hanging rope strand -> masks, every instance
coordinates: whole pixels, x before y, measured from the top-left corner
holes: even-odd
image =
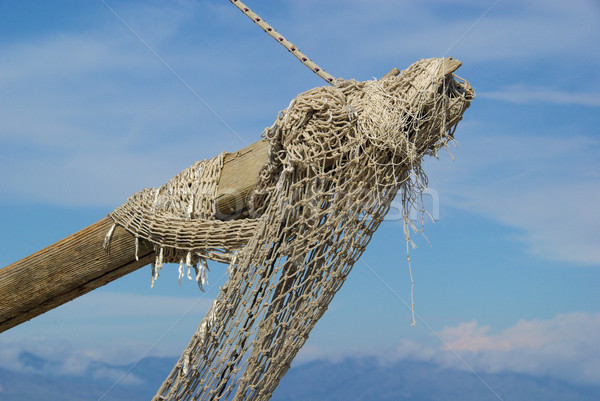
[[[335,81],[334,77],[322,69],[305,55],[305,54],[298,50],[296,46],[289,41],[278,32],[255,13],[251,10],[242,2],[238,0],[230,0],[230,2],[243,12],[247,16],[251,19],[268,34],[285,47],[291,53],[315,73],[326,81],[331,84]]]

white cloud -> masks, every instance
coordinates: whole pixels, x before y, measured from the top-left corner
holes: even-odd
[[[520,320],[514,325],[501,330],[496,330],[489,326],[481,325],[474,321],[460,323],[454,326],[448,326],[436,333],[416,339],[400,339],[393,349],[371,346],[345,350],[310,345],[310,349],[302,350],[298,356],[299,363],[325,358],[335,362],[348,358],[375,357],[383,364],[391,364],[404,360],[411,360],[431,362],[443,367],[477,372],[500,373],[519,373],[542,377],[549,377],[573,383],[595,385],[600,385],[600,343],[598,337],[600,330],[600,313],[575,312],[566,314],[559,314],[549,319]]]
[[[478,97],[492,99],[517,104],[546,103],[564,105],[577,105],[593,107],[600,107],[600,93],[580,93],[557,90],[553,88],[535,87],[519,84],[515,84],[496,91],[478,93]]]
[[[197,291],[198,298],[151,295],[144,295],[98,291],[90,293],[83,297],[78,298],[76,302],[70,303],[65,307],[56,310],[55,318],[65,318],[75,315],[85,315],[92,316],[96,319],[113,318],[132,318],[149,317],[160,318],[164,316],[178,315],[189,310],[196,316],[202,315],[209,307],[212,301],[203,297],[204,293]],[[183,283],[195,286],[195,282]]]
[[[181,347],[190,340],[213,300],[206,297],[196,287],[197,297],[179,297],[155,295],[143,295],[98,291],[83,296],[5,332],[0,343],[0,366],[8,368],[12,366],[24,368],[19,359],[20,351],[26,351],[60,364],[53,370],[67,374],[81,374],[91,362],[97,361],[114,365],[130,363],[148,352],[150,356],[174,356],[181,352]],[[184,284],[196,286],[194,282]]]
[[[529,63],[533,60],[561,60],[583,54],[586,60],[597,60],[599,55],[595,48],[595,39],[600,34],[600,30],[596,22],[600,13],[597,6],[591,1],[580,1],[573,7],[567,7],[564,2],[554,1],[543,2],[537,1],[520,2],[503,0],[470,31],[474,24],[495,2],[467,1],[454,2],[444,1],[402,2],[378,1],[375,6],[372,2],[346,2],[344,9],[336,11],[336,18],[331,18],[327,10],[336,7],[337,3],[320,1],[318,7],[312,2],[303,2],[297,6],[301,21],[314,20],[319,28],[313,32],[314,42],[326,46],[332,43],[341,43],[345,37],[354,51],[331,49],[337,56],[341,56],[345,62],[351,63],[360,54],[366,59],[390,59],[440,56],[446,53],[455,42],[465,35],[449,54],[465,61],[496,62],[495,70],[509,62]]]
[[[600,332],[600,313],[589,313],[577,312],[568,314],[560,314],[549,320],[522,320],[515,325],[494,334],[489,326],[481,326],[474,322],[463,323],[457,326],[444,328],[439,334],[445,341],[442,352],[446,352],[451,349],[460,354],[472,368],[489,372],[500,372],[504,371],[524,373],[539,376],[548,376],[564,380],[594,384],[600,384],[600,350],[597,333]],[[460,361],[454,364],[460,367]]]
[[[101,368],[94,371],[93,378],[96,380],[105,380],[116,383],[118,382],[127,385],[139,385],[144,383],[144,381],[138,377],[130,373],[126,373],[124,370],[111,368]]]
[[[82,357],[82,355],[75,354],[71,354],[66,357],[63,361],[51,361],[54,362],[59,362],[59,367],[52,370],[56,373],[54,374],[65,375],[71,375],[78,376],[84,374],[89,368],[92,361],[88,358]]]
[[[599,218],[596,205],[600,192],[599,162],[597,156],[600,151],[600,141],[572,132],[562,132],[560,137],[549,132],[543,135],[531,133],[491,134],[482,126],[470,126],[460,132],[460,146],[452,151],[455,156],[455,162],[445,162],[442,171],[439,163],[431,163],[430,185],[440,194],[441,205],[450,205],[468,211],[482,214],[501,223],[519,230],[518,238],[527,244],[531,252],[545,259],[592,265],[600,264],[600,250],[597,245],[600,241]]]
[[[597,336],[600,331],[600,313],[575,312],[566,314],[560,314],[547,320],[521,320],[514,325],[501,330],[495,330],[491,327],[479,324],[474,321],[445,327],[435,335],[425,336],[419,339],[401,339],[393,349],[375,348],[344,351],[314,348],[298,356],[304,362],[325,357],[333,361],[338,361],[348,357],[374,356],[383,364],[392,364],[402,360],[428,361],[443,367],[477,372],[500,373],[519,373],[542,377],[550,377],[569,382],[581,384],[600,385],[600,344]]]
[[[42,340],[33,343],[25,339],[18,340],[0,340],[0,367],[16,372],[33,373],[49,377],[80,377],[90,375],[92,379],[114,381],[120,379],[124,383],[130,385],[142,384],[143,380],[132,374],[125,375],[125,370],[105,365],[114,363],[121,364],[129,363],[132,361],[121,361],[117,360],[107,361],[105,356],[99,358],[78,345],[64,341],[54,341],[46,342]],[[26,354],[37,361],[33,363],[28,363],[26,358],[22,356]],[[120,350],[125,351],[127,347],[123,345]]]

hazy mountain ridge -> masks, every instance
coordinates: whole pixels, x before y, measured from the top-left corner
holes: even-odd
[[[324,361],[315,361],[290,370],[274,394],[273,401],[352,401],[365,400],[380,401],[405,400],[418,401],[449,400],[473,401],[498,400],[493,389],[503,401],[553,400],[591,401],[600,399],[600,387],[577,386],[559,380],[536,377],[514,373],[478,374],[491,390],[480,379],[470,372],[443,368],[431,363],[411,361],[401,361],[388,365],[381,365],[375,359],[348,359],[335,363]]]
[[[319,360],[293,367],[284,378],[273,396],[272,401],[357,401],[361,400],[376,401],[408,400],[415,401],[450,400],[472,401],[498,400],[495,394],[478,378],[470,372],[447,369],[427,362],[400,361],[393,364],[383,365],[373,358],[349,358],[338,362]],[[0,401],[13,401],[43,400],[51,401],[65,400],[98,401],[131,366],[115,366],[97,362],[88,366],[83,373],[78,375],[50,374],[53,362],[29,353],[23,353],[20,358],[23,363],[22,371],[18,372],[0,368]],[[557,380],[512,373],[480,374],[480,376],[504,401],[553,400],[592,401],[600,399],[600,387],[580,386]],[[103,400],[150,400],[175,363],[175,358],[148,357],[141,360],[131,371],[132,379],[124,380],[113,388],[104,396]],[[118,376],[102,375],[105,371],[116,372]]]

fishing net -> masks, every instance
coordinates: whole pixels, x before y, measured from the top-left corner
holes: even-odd
[[[425,155],[434,156],[452,140],[456,126],[473,98],[474,92],[468,83],[452,74],[459,64],[456,60],[435,58],[418,61],[399,75],[371,81],[337,80],[333,86],[315,88],[297,96],[264,133],[270,145],[268,161],[261,173],[250,203],[250,217],[223,222],[216,218],[216,191],[224,155],[197,163],[159,188],[143,190],[109,215],[134,235],[155,243],[157,256],[153,269],[153,280],[164,262],[180,263],[180,277],[193,266],[199,285],[204,284],[207,259],[229,263],[229,276],[181,357],[153,400],[268,400],[321,316],[361,255],[400,191],[405,217],[428,183],[420,163]]]

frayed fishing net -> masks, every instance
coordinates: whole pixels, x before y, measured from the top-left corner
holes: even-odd
[[[314,326],[325,311],[389,210],[391,202],[400,190],[406,219],[409,209],[428,182],[420,164],[424,155],[434,155],[452,140],[455,128],[475,95],[469,83],[451,74],[460,64],[454,59],[437,59],[420,60],[397,76],[364,82],[337,80],[334,86],[315,88],[297,96],[264,134],[270,144],[269,157],[252,196],[250,218],[222,222],[216,218],[215,197],[223,156],[197,163],[161,187],[140,192],[111,214],[114,221],[135,235],[156,244],[157,257],[153,270],[153,280],[164,262],[180,263],[180,276],[192,266],[199,284],[204,283],[207,259],[228,262],[229,277],[179,360],[153,400],[268,400]]]

